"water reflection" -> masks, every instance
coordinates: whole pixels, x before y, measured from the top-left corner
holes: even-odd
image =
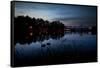
[[[33,42],[37,42],[37,41],[41,42],[45,40],[48,40],[49,38],[56,39],[56,40],[59,39],[64,36],[64,32],[60,33],[56,33],[52,34],[38,34],[31,36],[27,36],[24,38],[20,37],[17,42],[17,43],[24,44],[28,43],[29,44]]]
[[[59,62],[63,63],[67,63],[82,62],[96,61],[97,56],[96,53],[97,48],[96,43],[96,34],[93,32],[66,32],[68,31],[58,34],[49,34],[45,35],[43,34],[40,36],[36,36],[30,41],[32,42],[28,41],[27,42],[29,43],[24,42],[23,44],[21,43],[16,43],[15,50],[15,63],[18,65],[29,65],[46,64],[52,64],[61,63]]]
[[[84,34],[89,34],[89,35],[96,35],[96,32],[91,32],[91,31],[90,32],[70,32],[70,31],[64,31],[60,33],[59,32],[55,32],[55,33],[48,33],[47,34],[46,33],[44,34],[44,33],[43,34],[36,34],[31,36],[27,36],[23,38],[23,37],[19,37],[17,42],[15,41],[15,45],[16,43],[25,44],[28,43],[29,44],[33,42],[37,42],[38,41],[38,42],[41,42],[45,40],[49,40],[51,38],[56,40],[62,38],[65,34],[73,34],[73,33],[75,34],[78,33],[80,36],[83,36]],[[15,40],[16,40],[16,39]]]

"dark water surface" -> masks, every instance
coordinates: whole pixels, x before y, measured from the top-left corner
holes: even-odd
[[[57,38],[57,36],[51,37],[49,37],[49,39],[44,38],[44,40],[40,41],[32,42],[29,44],[26,43],[24,44],[17,43],[15,47],[15,64],[18,65],[34,65],[49,64],[65,63],[72,63],[83,62],[87,62],[96,61],[97,56],[97,52],[96,52],[97,50],[96,35],[91,33],[92,32],[84,33],[77,33],[77,32],[75,33],[65,32],[64,35]]]

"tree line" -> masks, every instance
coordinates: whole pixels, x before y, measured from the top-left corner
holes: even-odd
[[[43,37],[41,36],[43,35],[54,35],[63,34],[64,30],[64,26],[65,27],[63,23],[59,21],[53,21],[51,22],[47,20],[43,20],[42,18],[36,18],[34,17],[32,18],[28,16],[18,16],[14,18],[14,31],[15,39],[15,43],[18,42],[22,41],[22,42],[26,40],[26,42],[28,38],[28,40],[32,39],[31,40],[36,37],[39,36]]]

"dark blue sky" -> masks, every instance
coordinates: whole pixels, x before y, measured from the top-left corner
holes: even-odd
[[[96,16],[97,8],[94,6],[84,6],[70,5],[66,5],[50,4],[34,3],[18,2],[16,2],[15,5],[15,16],[19,16],[22,15],[26,16],[27,15],[31,17],[39,18],[43,18],[44,20],[55,21],[53,20],[58,20],[62,22],[66,25],[86,25],[84,26],[90,25],[88,26],[92,25],[96,25],[96,20],[97,14]]]

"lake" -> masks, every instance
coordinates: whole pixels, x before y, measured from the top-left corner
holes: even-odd
[[[84,33],[74,32],[65,32],[64,35],[58,35],[60,36],[55,35],[51,37],[52,36],[45,36],[41,38],[38,38],[42,40],[41,41],[37,40],[34,43],[34,41],[28,44],[28,43],[23,44],[17,43],[16,42],[15,49],[15,63],[21,65],[27,65],[29,64],[34,65],[49,64],[67,63],[73,63],[82,62],[86,62],[97,61],[97,41],[96,34],[92,34],[91,32]]]

